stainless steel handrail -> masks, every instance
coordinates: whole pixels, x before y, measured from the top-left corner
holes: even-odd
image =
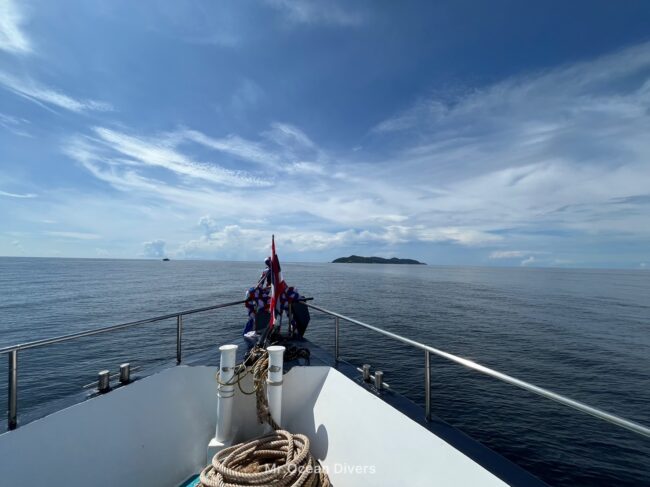
[[[339,338],[339,320],[343,320],[376,332],[390,338],[423,350],[425,354],[425,415],[427,420],[431,418],[430,401],[431,394],[430,375],[430,357],[431,353],[507,383],[583,412],[590,415],[641,435],[650,438],[650,428],[569,398],[559,394],[492,369],[465,358],[449,353],[377,327],[312,304],[306,304],[311,308],[331,316],[335,317],[335,358],[338,362]]]
[[[17,374],[18,362],[18,351],[60,343],[94,335],[111,332],[169,319],[176,318],[176,360],[179,365],[182,359],[182,340],[183,316],[189,315],[222,308],[244,304],[244,300],[237,301],[187,310],[101,328],[93,329],[61,336],[33,341],[0,348],[0,355],[8,353],[8,429],[12,430],[17,427],[18,411],[18,378]]]
[[[639,434],[650,438],[650,429],[640,424],[606,412],[484,366],[475,362],[424,344],[349,317],[312,304],[305,303],[311,308],[331,316],[335,317],[335,359],[339,361],[339,351],[340,319],[376,332],[393,339],[423,350],[425,354],[425,416],[428,421],[431,417],[430,400],[431,396],[430,367],[430,353],[436,355],[538,395],[542,396]],[[45,339],[0,348],[0,354],[8,354],[9,363],[8,374],[8,426],[10,430],[17,428],[17,381],[18,351],[69,341],[85,337],[175,318],[177,322],[177,340],[176,355],[177,363],[181,363],[181,349],[183,316],[243,304],[243,300],[172,313],[141,320]]]
[[[125,323],[101,328],[93,329],[71,334],[14,345],[2,348],[0,348],[0,354],[11,353],[9,352],[28,349],[63,342],[80,338],[136,326],[165,320],[207,311],[226,307],[244,304],[245,300],[226,303],[200,308],[182,311],[154,317]]]

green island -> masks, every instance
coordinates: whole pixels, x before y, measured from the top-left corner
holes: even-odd
[[[420,262],[416,260],[412,259],[402,259],[393,257],[393,258],[388,259],[380,257],[366,257],[354,255],[350,255],[352,256],[338,258],[331,262],[336,263],[355,263],[366,264],[396,264],[419,265],[426,265],[426,263]]]

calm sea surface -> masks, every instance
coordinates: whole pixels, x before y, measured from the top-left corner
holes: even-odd
[[[646,425],[650,424],[650,271],[641,271],[321,264],[284,264],[285,279],[321,305],[462,356]],[[0,258],[0,346],[129,321],[174,311],[242,299],[245,289],[257,281],[262,265],[256,263]],[[650,485],[650,441],[618,428],[433,357],[433,413],[554,485]],[[79,392],[103,368],[115,369],[124,360],[145,368],[166,363],[175,358],[175,320],[19,353],[20,411],[23,415],[57,398]],[[384,370],[386,381],[418,403],[423,404],[421,353],[346,324],[342,329],[341,355],[354,364],[369,363]],[[247,317],[243,305],[184,318],[184,354],[213,347],[239,335]],[[314,314],[307,336],[325,347],[333,347],[333,320]],[[6,359],[0,361],[0,403],[4,411],[6,400]]]

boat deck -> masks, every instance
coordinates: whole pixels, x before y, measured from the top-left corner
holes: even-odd
[[[11,484],[20,482],[36,457],[40,466],[30,475],[35,483],[79,486],[91,484],[96,486],[129,485],[160,487],[192,486],[197,472],[207,463],[206,447],[214,431],[216,419],[216,375],[219,358],[216,348],[187,357],[181,367],[160,366],[131,384],[88,400],[82,395],[67,399],[67,408],[56,412],[43,410],[39,413],[46,416],[0,436],[0,455],[3,465],[3,480]],[[312,453],[328,468],[334,485],[430,485],[431,481],[439,485],[526,486],[545,485],[529,473],[437,418],[427,422],[422,408],[391,389],[376,390],[374,385],[365,382],[356,367],[344,361],[336,361],[331,354],[306,339],[284,344],[310,349],[310,358],[285,363],[282,423],[288,430],[305,434],[310,438]],[[235,395],[236,442],[259,435],[262,427],[255,422],[255,396]],[[243,339],[238,339],[240,361],[250,344]],[[367,472],[348,472],[345,468],[369,468]],[[252,383],[242,384],[251,391]]]
[[[430,421],[426,421],[424,409],[406,397],[390,388],[383,389],[378,392],[372,383],[366,383],[357,367],[343,360],[336,361],[333,355],[321,347],[306,339],[287,340],[283,345],[308,348],[310,352],[309,362],[302,359],[284,362],[285,373],[297,366],[319,366],[332,367],[364,389],[369,392],[432,433],[506,483],[513,486],[547,486],[542,481],[525,470],[437,417],[433,415]],[[200,353],[188,358],[187,365],[205,365],[218,363],[219,355],[216,349]],[[252,343],[242,338],[234,342],[239,345],[237,361],[240,362]]]

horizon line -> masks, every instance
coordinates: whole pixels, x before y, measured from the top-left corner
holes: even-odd
[[[411,266],[420,268],[425,267],[444,267],[502,269],[546,269],[569,270],[611,270],[634,271],[650,271],[650,268],[642,267],[618,267],[604,266],[600,267],[580,266],[533,266],[511,265],[461,264],[452,264],[426,263],[424,266],[420,265]],[[118,261],[158,261],[162,262],[164,257],[80,257],[58,256],[20,256],[0,255],[0,259],[50,259],[73,260],[95,260]],[[263,260],[258,261],[254,260],[237,260],[198,258],[170,258],[170,262],[220,262],[243,263],[256,263],[260,262],[263,266]],[[285,260],[284,264],[335,264],[331,261],[303,261]],[[409,266],[404,264],[348,263],[337,263],[337,265],[345,264],[354,266],[361,265],[375,266],[380,265],[392,265]]]

